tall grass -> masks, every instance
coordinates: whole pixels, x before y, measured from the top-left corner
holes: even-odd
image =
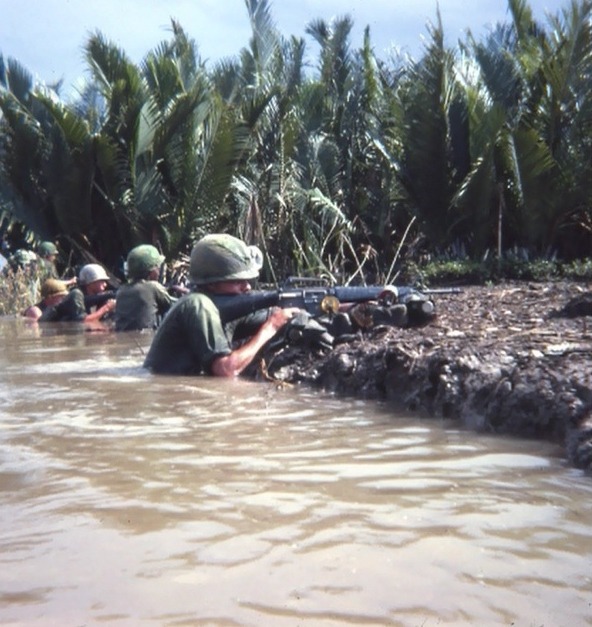
[[[0,315],[8,315],[21,314],[25,309],[39,300],[39,269],[35,266],[28,266],[23,268],[19,267],[15,269],[8,267],[5,268],[0,275]]]

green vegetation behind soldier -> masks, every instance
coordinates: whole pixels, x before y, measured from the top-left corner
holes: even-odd
[[[119,288],[117,292],[115,314],[115,331],[124,331],[148,329],[156,329],[161,319],[176,301],[167,291],[164,286],[157,281],[164,258],[153,245],[140,245],[130,251],[127,258],[127,271],[129,282]]]
[[[3,301],[2,305],[6,306],[11,299],[14,302],[18,302],[22,305],[28,305],[35,302],[39,299],[40,284],[38,266],[38,258],[35,252],[24,248],[19,248],[9,256],[6,263],[1,272],[2,279],[6,281],[4,288],[16,292],[8,298],[3,293]]]
[[[295,308],[264,310],[263,315],[249,316],[242,328],[255,318],[259,322],[251,328],[250,337],[237,347],[236,342],[241,324],[223,325],[217,308],[209,296],[218,294],[231,295],[243,294],[251,290],[250,281],[258,278],[262,257],[261,252],[256,247],[248,246],[240,240],[227,234],[213,234],[203,238],[193,247],[190,263],[190,277],[195,290],[181,298],[170,310],[157,331],[143,365],[156,373],[185,375],[203,373],[226,377],[237,376],[251,363],[261,348],[300,310]]]

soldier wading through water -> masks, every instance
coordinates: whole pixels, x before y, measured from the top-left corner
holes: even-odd
[[[301,310],[294,308],[281,309],[276,307],[251,315],[227,325],[222,325],[219,310],[208,295],[238,295],[247,293],[251,288],[250,281],[258,278],[262,263],[262,252],[256,247],[246,245],[243,241],[227,234],[214,234],[203,237],[193,248],[190,261],[190,277],[194,291],[184,296],[171,308],[157,331],[143,365],[156,373],[185,375],[205,373],[217,376],[230,377],[240,374],[252,361],[263,346],[291,319]],[[240,346],[233,348],[233,342],[248,337]]]
[[[164,286],[158,282],[161,267],[164,261],[164,256],[152,245],[145,244],[132,248],[127,257],[127,270],[128,282],[120,287],[117,292],[115,314],[115,331],[125,331],[147,329],[156,329],[162,318],[168,311],[177,299],[170,295]]]
[[[54,280],[53,285],[62,289],[49,288],[49,292],[57,296],[50,306],[46,306],[38,320],[42,322],[63,322],[67,321],[86,322],[97,322],[108,316],[115,307],[115,300],[111,298],[106,300],[100,306],[92,307],[95,311],[89,311],[85,302],[85,297],[95,297],[105,292],[108,284],[109,278],[104,268],[99,264],[88,264],[82,267],[78,279],[78,283],[81,287],[77,287],[67,292],[65,283]],[[46,281],[43,286],[48,286]]]

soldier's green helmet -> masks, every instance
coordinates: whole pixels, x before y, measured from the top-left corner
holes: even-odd
[[[159,268],[163,262],[165,258],[154,246],[147,244],[143,244],[132,249],[127,256],[127,274],[129,278],[135,280],[147,278],[148,274],[155,268]]]
[[[242,240],[227,234],[212,234],[204,237],[195,244],[191,252],[190,265],[190,280],[197,285],[205,285],[221,281],[236,280],[248,280],[257,278],[263,262],[263,256],[259,248],[245,244]]]
[[[47,257],[53,255],[58,255],[58,249],[52,242],[46,241],[39,244],[38,252],[39,256],[43,257]]]

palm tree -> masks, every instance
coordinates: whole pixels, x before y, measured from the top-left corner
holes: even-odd
[[[545,88],[539,89],[540,97],[537,103],[534,121],[555,163],[553,201],[551,205],[545,204],[538,208],[537,217],[541,223],[540,229],[544,245],[558,247],[563,256],[589,255],[592,230],[592,164],[591,160],[592,114],[592,2],[585,0],[578,2],[572,0],[560,15],[550,18],[550,31],[548,37],[539,39],[543,62],[540,67],[539,82]]]
[[[445,247],[456,238],[459,218],[454,211],[452,201],[459,178],[464,174],[466,146],[462,139],[466,136],[463,103],[456,85],[454,71],[454,55],[444,47],[444,35],[439,15],[438,24],[429,28],[431,39],[423,56],[418,62],[412,62],[391,90],[384,89],[388,107],[384,135],[386,148],[397,178],[399,194],[398,207],[410,217],[414,217],[419,230],[428,240],[432,247]]]
[[[473,252],[482,254],[493,242],[493,233],[497,233],[499,253],[502,247],[520,246],[536,254],[546,254],[560,243],[559,235],[562,228],[589,203],[588,160],[577,138],[581,128],[590,128],[590,109],[579,104],[590,100],[590,2],[572,3],[570,10],[564,13],[564,21],[554,20],[554,31],[550,37],[535,21],[525,0],[509,0],[514,22],[509,28],[500,26],[482,43],[469,41],[473,56],[467,59],[462,74],[469,114],[472,168],[455,197],[455,206],[466,216],[472,216]],[[579,172],[577,186],[572,186],[574,172]],[[496,222],[504,225],[502,229],[496,230]]]
[[[59,101],[55,92],[43,86],[34,86],[28,74],[15,62],[10,60],[4,73],[0,94],[0,109],[2,113],[2,143],[0,163],[0,187],[2,215],[11,224],[20,224],[26,233],[39,239],[61,239],[66,251],[73,242],[83,248],[88,248],[93,227],[93,217],[91,213],[91,191],[94,168],[94,141],[86,121]]]
[[[267,280],[293,272],[323,273],[329,276],[379,274],[390,266],[405,240],[441,251],[457,242],[475,258],[516,246],[537,255],[556,250],[573,256],[589,247],[592,230],[591,122],[592,0],[573,0],[546,28],[535,22],[526,0],[509,0],[512,21],[478,42],[471,36],[456,50],[446,49],[440,15],[420,60],[378,61],[372,49],[369,28],[359,49],[350,47],[351,18],[312,21],[305,31],[319,47],[317,69],[305,73],[305,42],[300,38],[283,39],[274,25],[268,0],[244,0],[253,35],[246,49],[206,70],[195,44],[176,21],[171,22],[172,37],[149,52],[138,66],[99,32],[90,36],[85,47],[90,79],[78,102],[63,104],[55,89],[33,84],[31,75],[14,60],[0,58],[0,219],[37,238],[57,239],[83,256],[92,254],[114,269],[130,248],[145,241],[158,245],[169,257],[186,251],[194,239],[210,231],[229,231],[265,248]]]
[[[132,65],[118,49],[98,35],[92,36],[87,46],[88,60],[108,106],[101,132],[105,147],[100,160],[100,179],[97,183],[122,223],[121,230],[128,233],[127,248],[141,241],[149,241],[159,246],[170,256],[185,250],[202,229],[211,227],[211,217],[217,214],[229,186],[235,145],[232,126],[221,102],[214,94],[194,43],[188,39],[180,25],[172,21],[173,39],[162,44],[146,56],[140,69]]]

